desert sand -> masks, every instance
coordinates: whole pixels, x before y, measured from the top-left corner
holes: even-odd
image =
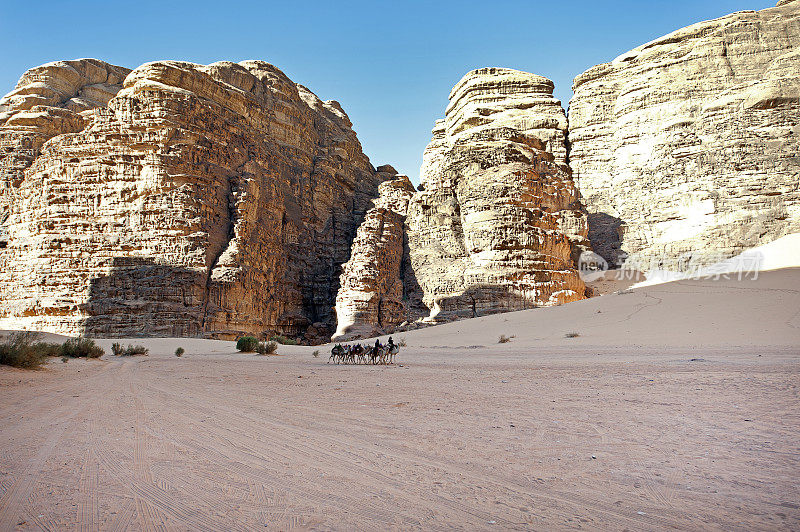
[[[152,350],[147,357],[54,361],[39,372],[0,367],[0,530],[61,529],[114,530],[463,529],[799,529],[800,521],[800,268],[760,273],[758,280],[697,280],[649,286],[557,307],[491,316],[394,335],[408,342],[394,366],[345,366],[326,364],[329,348],[281,346],[276,357],[237,353],[232,342],[189,339],[134,339]],[[182,359],[172,355],[178,345],[187,349]],[[498,344],[499,335],[514,336],[509,343]],[[112,340],[101,340],[108,353]]]

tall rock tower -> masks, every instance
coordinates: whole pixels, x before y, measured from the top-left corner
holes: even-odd
[[[445,119],[437,122],[432,140],[425,151],[421,173],[422,191],[410,201],[407,220],[411,265],[431,321],[564,303],[584,298],[585,287],[574,267],[581,250],[588,248],[586,217],[566,161],[566,118],[559,101],[552,97],[553,82],[541,76],[503,68],[486,68],[468,72],[452,89]]]

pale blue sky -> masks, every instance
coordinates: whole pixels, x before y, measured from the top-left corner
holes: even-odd
[[[365,151],[375,166],[389,162],[417,182],[421,157],[435,119],[443,116],[449,91],[466,71],[485,66],[510,67],[543,75],[555,81],[556,95],[566,106],[571,95],[571,79],[594,64],[608,61],[625,51],[685,25],[746,9],[761,9],[776,5],[774,0],[650,0],[533,2],[517,1],[370,2],[364,1],[316,2],[268,2],[100,1],[72,2],[3,0],[0,12],[0,93],[9,92],[25,69],[54,60],[92,57],[132,68],[150,60],[177,59],[206,64],[219,60],[263,59],[280,67],[292,80],[304,84],[323,99],[337,99],[349,115]]]

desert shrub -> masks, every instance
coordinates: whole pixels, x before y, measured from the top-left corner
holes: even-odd
[[[84,357],[87,358],[98,358],[104,355],[104,350],[91,339],[83,337],[79,337],[68,340],[62,344],[60,354],[67,357],[74,358]]]
[[[565,334],[565,338],[575,338],[580,336],[581,335],[577,332],[570,332]]]
[[[145,356],[149,354],[149,350],[143,346],[139,345],[128,345],[124,352],[123,351],[122,356],[137,356],[141,355]]]
[[[67,357],[61,357],[62,364],[63,363],[67,363],[69,360],[69,358]]]
[[[312,352],[312,356],[316,358],[318,358],[320,355],[320,350],[317,349]]]
[[[24,331],[11,334],[6,342],[0,345],[0,364],[8,365],[21,368],[30,369],[37,368],[43,364],[48,356],[54,356],[58,354],[61,347],[57,344],[47,343],[38,341],[41,337],[40,333],[28,331]]]
[[[397,346],[401,347],[405,347],[407,344],[405,339],[404,338],[400,338],[396,343]]]
[[[236,349],[242,352],[254,352],[259,345],[258,339],[252,336],[243,336],[237,340]]]
[[[146,347],[139,345],[129,345],[123,349],[122,345],[118,343],[114,343],[112,346],[112,353],[116,356],[131,356],[148,355],[149,351]]]
[[[263,355],[274,354],[277,349],[277,343],[273,341],[269,341],[265,342],[261,342],[256,346],[255,350],[258,354]]]
[[[185,351],[182,347],[178,347],[175,352],[175,356],[177,357],[181,357],[185,352]]]
[[[280,335],[275,335],[270,338],[270,341],[278,343],[284,345],[297,345],[299,341]]]
[[[507,335],[501,335],[498,340],[498,343],[506,343],[510,342],[511,338],[506,336]]]

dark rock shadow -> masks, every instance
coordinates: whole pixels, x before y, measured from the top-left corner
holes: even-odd
[[[621,248],[626,226],[625,222],[619,218],[605,213],[590,213],[588,216],[588,236],[594,251],[606,260],[610,268],[616,268],[620,267],[629,254]]]
[[[454,296],[443,296],[436,299],[440,310],[441,321],[451,321],[457,319],[466,319],[508,312],[539,308],[536,303],[520,294],[511,293],[507,285],[490,285],[475,285],[468,288],[461,294]]]
[[[88,336],[101,337],[200,337],[203,333],[203,323],[206,273],[177,266],[159,264],[149,258],[131,257],[114,257],[110,274],[92,280],[88,300],[83,309],[87,315],[83,333]]]

